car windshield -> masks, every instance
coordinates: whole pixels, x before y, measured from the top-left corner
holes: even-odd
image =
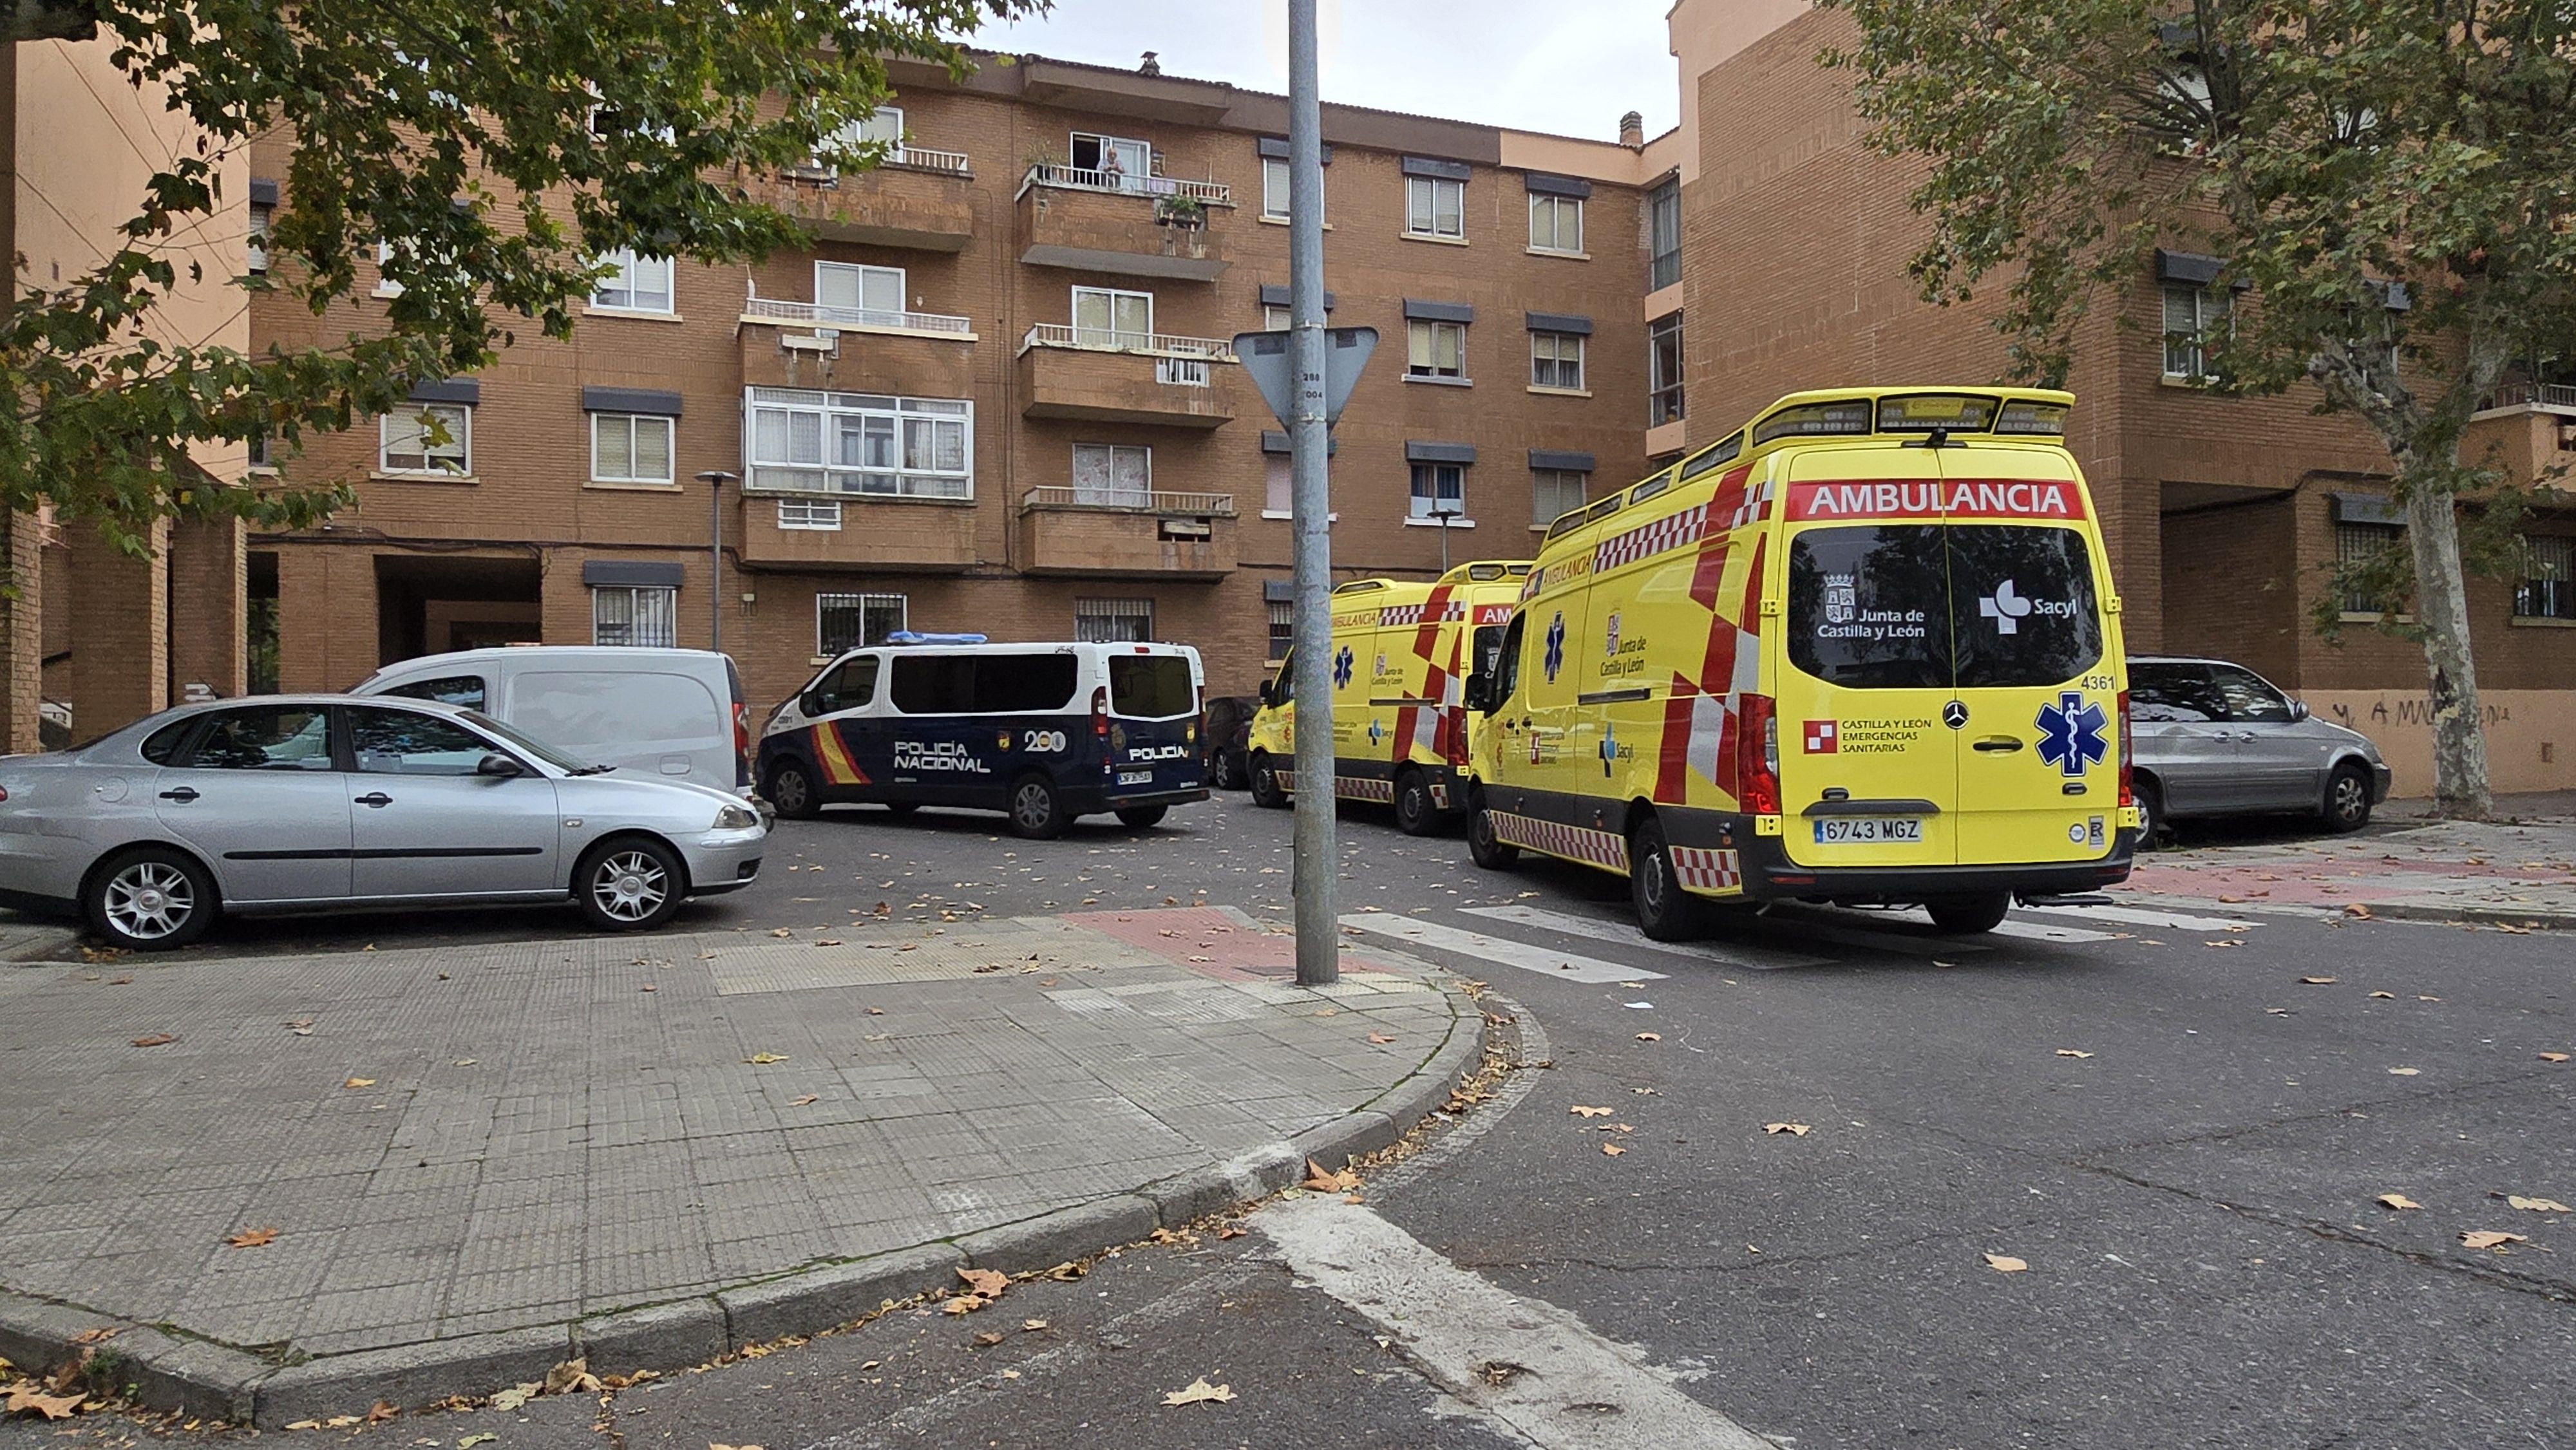
[[[596,773],[603,768],[591,762],[583,761],[477,711],[467,710],[460,712],[460,718],[526,754],[567,772]]]

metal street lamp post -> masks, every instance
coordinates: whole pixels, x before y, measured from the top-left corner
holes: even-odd
[[[739,478],[737,474],[722,470],[708,470],[694,476],[711,485],[710,584],[710,650],[721,651],[721,609],[723,593],[722,530],[721,498],[723,485]]]

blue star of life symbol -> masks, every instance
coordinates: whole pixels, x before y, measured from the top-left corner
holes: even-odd
[[[1381,742],[1383,738],[1382,724],[1377,718],[1372,718],[1369,724],[1368,731],[1370,740],[1373,745]]]
[[[1600,748],[1600,753],[1604,767],[1605,779],[1612,774],[1617,752],[1617,745],[1614,728],[1605,725]]]
[[[2109,752],[2108,717],[2099,703],[2087,703],[2079,692],[2065,690],[2054,704],[2042,705],[2034,721],[2041,734],[2036,748],[2044,764],[2059,767],[2066,777],[2082,777],[2090,765],[2104,760]]]
[[[1554,616],[1545,636],[1544,670],[1548,681],[1552,683],[1562,668],[1566,633],[1563,614],[1559,612]]]
[[[1352,677],[1354,670],[1354,655],[1350,647],[1344,646],[1338,651],[1333,663],[1333,677],[1337,688],[1346,687]]]

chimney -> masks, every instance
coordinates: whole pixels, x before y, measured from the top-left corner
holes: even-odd
[[[1620,117],[1618,132],[1619,144],[1631,148],[1640,148],[1644,145],[1643,120],[1640,112],[1632,110]]]
[[[1160,76],[1161,70],[1157,52],[1148,50],[1142,53],[1142,62],[1139,68],[1139,73],[1148,76]]]

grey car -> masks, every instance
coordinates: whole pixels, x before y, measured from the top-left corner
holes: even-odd
[[[2250,669],[2230,662],[2203,658],[2132,656],[2128,662],[2136,797],[2142,815],[2141,844],[2148,844],[2170,820],[2238,815],[2299,813],[2319,817],[2331,831],[2361,828],[2390,789],[2391,772],[2368,737],[2322,720]]]
[[[0,758],[0,906],[86,918],[95,933],[117,947],[166,950],[198,940],[219,914],[312,911],[349,906],[482,904],[573,900],[599,929],[651,929],[669,920],[686,897],[735,890],[756,878],[768,828],[740,798],[698,784],[616,776],[473,711],[428,701],[298,694],[171,709],[66,752]]]

